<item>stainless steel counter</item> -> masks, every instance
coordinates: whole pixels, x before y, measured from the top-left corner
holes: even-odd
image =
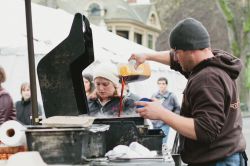
[[[59,164],[47,165],[50,166],[157,166],[175,166],[175,165],[174,161],[166,161],[159,159],[139,159],[121,160],[115,160],[111,161],[107,160],[103,160],[97,159],[99,160],[94,160],[84,164],[76,165],[71,165]],[[7,160],[1,160],[0,162],[0,166],[7,166]],[[22,163],[19,164],[22,165]]]
[[[155,159],[133,159],[129,160],[122,160],[116,161],[100,162],[90,162],[89,165],[92,166],[107,166],[105,165],[110,166],[156,166],[154,165],[161,166],[175,166],[175,163],[172,161],[167,161]]]
[[[142,160],[140,159],[141,160],[137,160],[119,161],[92,161],[88,163],[80,165],[50,165],[53,166],[157,166],[175,166],[175,163],[172,161],[155,160],[153,159]]]

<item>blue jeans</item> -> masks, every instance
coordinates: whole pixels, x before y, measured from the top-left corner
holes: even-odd
[[[237,152],[239,153],[234,153],[234,154],[226,158],[221,161],[216,162],[214,166],[245,166],[244,160],[241,153]]]
[[[241,153],[239,152],[233,154],[232,155],[221,160],[213,163],[211,164],[204,164],[207,166],[246,166],[245,163],[245,161]],[[191,165],[193,164],[189,165],[189,166],[193,166]],[[202,165],[204,165],[203,163]]]
[[[162,143],[167,143],[168,136],[169,130],[169,126],[164,124],[161,128],[165,135],[165,137],[163,139]]]

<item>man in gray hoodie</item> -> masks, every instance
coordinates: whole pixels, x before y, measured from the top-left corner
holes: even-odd
[[[142,117],[152,119],[160,119],[180,133],[180,153],[183,161],[191,166],[226,166],[243,166],[247,164],[247,158],[244,152],[246,147],[246,143],[242,133],[242,120],[240,108],[240,103],[236,84],[236,80],[241,70],[242,66],[241,60],[233,56],[228,53],[221,50],[212,50],[210,47],[210,37],[205,27],[198,21],[192,18],[187,18],[177,23],[171,32],[169,40],[171,50],[142,55],[132,54],[130,58],[136,60],[136,66],[148,60],[159,62],[168,65],[173,69],[183,74],[188,80],[186,87],[183,94],[183,99],[180,116],[170,111],[166,111],[162,105],[156,102],[137,102],[136,105],[145,106],[137,110]]]

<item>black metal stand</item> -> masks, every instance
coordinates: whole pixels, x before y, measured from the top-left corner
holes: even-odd
[[[38,114],[37,94],[36,87],[36,83],[35,64],[34,51],[33,40],[33,36],[32,21],[31,2],[30,0],[25,0],[26,21],[27,35],[28,54],[29,66],[30,83],[31,91],[32,110],[32,124],[35,125],[39,123]]]

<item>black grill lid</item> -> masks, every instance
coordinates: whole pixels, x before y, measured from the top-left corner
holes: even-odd
[[[39,63],[37,69],[40,86],[43,102],[46,117],[57,116],[55,115],[68,116],[75,116],[80,114],[84,114],[88,113],[88,107],[87,98],[84,90],[84,86],[82,78],[82,71],[94,61],[93,41],[92,36],[92,31],[90,27],[89,22],[86,17],[78,13],[77,13],[74,18],[73,22],[69,36],[45,56]],[[83,22],[85,26],[85,32],[83,32]]]

